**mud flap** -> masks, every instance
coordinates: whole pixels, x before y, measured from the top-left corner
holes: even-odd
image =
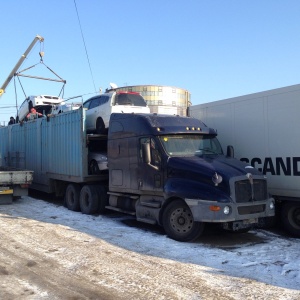
[[[13,200],[13,190],[11,189],[0,189],[0,205],[3,204],[12,204]]]

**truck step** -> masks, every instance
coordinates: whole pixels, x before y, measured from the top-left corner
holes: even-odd
[[[137,222],[138,221],[154,225],[157,224],[156,220],[145,218],[137,218]]]
[[[108,195],[112,195],[120,197],[126,197],[132,199],[138,199],[139,197],[139,195],[134,195],[121,193],[111,192],[107,192]]]
[[[161,203],[157,201],[140,201],[141,205],[144,206],[148,207],[159,208],[161,207]]]
[[[124,213],[131,215],[135,215],[135,212],[131,211],[128,211],[117,207],[111,206],[105,206],[106,209],[107,207],[107,209],[116,211]]]

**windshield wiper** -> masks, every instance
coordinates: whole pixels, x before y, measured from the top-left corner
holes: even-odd
[[[195,151],[195,154],[203,154],[203,152],[208,152],[214,154],[218,154],[218,153],[209,148],[202,148],[204,149],[199,149]]]

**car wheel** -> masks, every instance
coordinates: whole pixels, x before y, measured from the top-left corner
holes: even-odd
[[[104,134],[105,132],[105,126],[102,118],[98,118],[96,122],[96,133],[99,134]]]
[[[93,161],[90,161],[89,166],[89,175],[96,175],[100,173],[99,166],[98,168],[98,164],[95,160],[91,160]]]

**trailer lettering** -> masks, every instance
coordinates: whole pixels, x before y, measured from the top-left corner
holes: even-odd
[[[299,164],[300,162],[300,157],[294,157],[293,160],[293,167],[294,175],[296,176],[300,176],[300,168]]]
[[[273,163],[271,158],[265,158],[265,161],[263,167],[263,174],[267,174],[268,172],[272,174],[273,175],[275,175],[275,171]]]
[[[284,163],[283,158],[276,158],[276,173],[277,175],[281,175],[280,169],[281,171],[281,167],[284,175],[291,176],[291,159],[292,158],[288,157],[286,159],[286,166]]]
[[[270,173],[272,175],[298,176],[300,176],[300,157],[286,157],[285,160],[281,157],[276,157],[274,163],[274,157],[273,159],[270,157],[266,157],[264,160],[260,158],[256,157],[251,159],[245,158],[241,158],[240,160],[244,162],[249,163],[254,167],[264,174]]]

